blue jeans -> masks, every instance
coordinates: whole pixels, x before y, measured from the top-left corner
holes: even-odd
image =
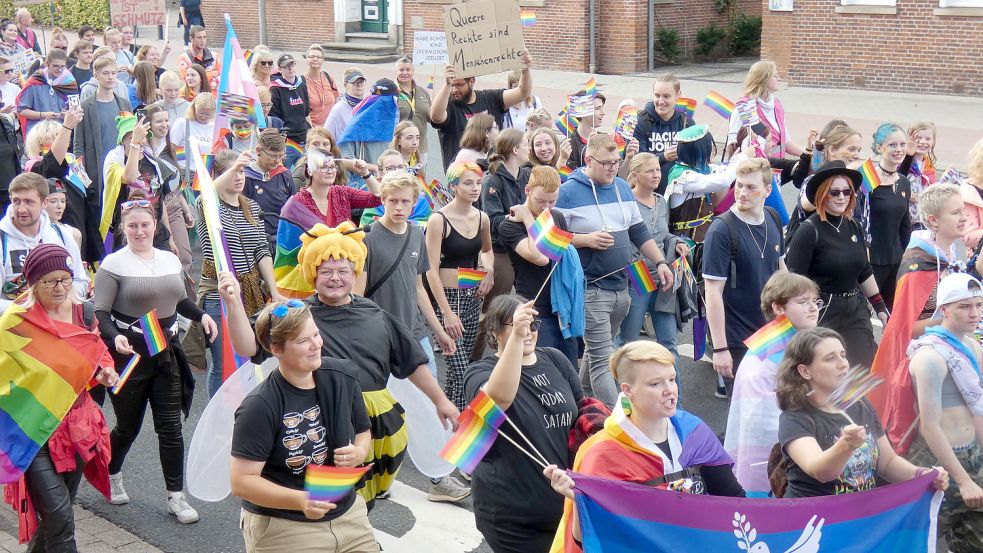
[[[549,347],[557,349],[570,361],[573,367],[577,367],[578,350],[577,343],[575,338],[564,338],[560,329],[558,318],[555,314],[544,316],[538,316],[537,319],[540,323],[536,347]]]
[[[585,395],[590,389],[592,396],[606,404],[609,408],[613,408],[618,396],[618,386],[610,370],[609,359],[613,351],[613,336],[620,327],[628,311],[630,300],[628,290],[607,290],[592,285],[587,287],[585,294],[585,353],[580,376],[585,385]]]
[[[642,329],[646,312],[650,315],[652,323],[656,333],[656,341],[672,352],[678,364],[679,358],[677,347],[678,330],[676,323],[676,317],[674,313],[665,313],[654,310],[657,297],[657,293],[637,294],[634,290],[630,291],[631,303],[627,314],[620,328],[620,332],[614,343],[619,347],[629,342],[638,340]]]
[[[204,26],[203,18],[200,9],[186,9],[185,12],[188,20],[183,23],[184,31],[184,43],[186,47],[190,42],[190,30],[191,26],[196,25]]]
[[[435,379],[437,376],[437,369],[435,361],[435,355],[429,337],[424,337],[419,340],[420,347],[424,350],[428,357],[428,367]]]
[[[216,325],[218,330],[218,335],[214,341],[209,343],[206,335],[206,344],[209,350],[211,359],[208,368],[206,378],[206,387],[209,398],[213,397],[223,383],[222,376],[223,372],[222,361],[222,329],[221,310],[219,298],[211,299],[205,298],[203,307],[204,311],[212,318]]]

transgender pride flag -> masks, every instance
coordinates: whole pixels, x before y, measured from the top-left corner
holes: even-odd
[[[218,90],[216,95],[217,113],[213,142],[222,138],[223,134],[229,132],[230,125],[227,117],[222,114],[221,97],[223,93],[245,96],[253,100],[257,119],[254,122],[259,129],[267,127],[266,118],[260,105],[257,89],[235,32],[233,28],[229,14],[225,14],[227,32],[224,46]]]
[[[718,497],[671,492],[634,484],[571,473],[576,484],[576,500],[583,537],[584,551],[588,553],[638,552],[661,553],[745,551],[756,553],[934,553],[936,549],[936,518],[943,494],[932,489],[935,471],[913,480],[860,493],[803,499],[749,499]]]

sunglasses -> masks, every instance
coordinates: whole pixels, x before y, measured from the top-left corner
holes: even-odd
[[[271,67],[274,65],[274,61],[268,61],[262,60],[264,61],[259,61],[259,65],[268,66],[266,67]]]
[[[537,332],[540,328],[541,324],[541,320],[535,319],[530,323],[530,331],[533,332]],[[507,324],[503,326],[514,326],[512,322]]]
[[[14,69],[4,69],[3,72],[5,74],[12,74],[14,71]]]
[[[286,316],[291,309],[303,308],[305,304],[301,301],[296,299],[292,299],[288,301],[277,305],[270,310],[268,321],[267,336],[267,343],[271,339],[272,331],[274,326],[275,320],[279,320]]]
[[[121,210],[127,210],[131,209],[135,207],[140,208],[150,208],[152,203],[148,200],[132,200],[121,203]]]
[[[828,191],[829,196],[835,198],[843,196],[845,197],[849,197],[853,195],[853,189],[832,189]]]

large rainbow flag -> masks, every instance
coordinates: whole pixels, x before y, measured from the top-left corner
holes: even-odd
[[[50,319],[39,306],[29,309],[12,303],[0,317],[0,485],[18,481],[39,451],[62,421],[77,398],[85,390],[99,365],[113,366],[103,341],[95,334],[75,326]]]
[[[943,494],[932,489],[935,471],[915,479],[859,493],[790,500],[729,498],[671,492],[626,482],[573,474],[584,551],[601,553],[635,551],[658,552],[687,552],[728,551],[810,553],[829,551],[877,553],[924,553],[936,551],[936,521]]]
[[[217,104],[215,129],[213,139],[213,143],[222,137],[223,130],[227,131],[229,127],[229,120],[222,112],[222,93],[232,94],[247,97],[254,103],[249,113],[255,116],[254,122],[259,129],[264,128],[268,125],[263,110],[259,108],[260,104],[257,87],[252,78],[252,74],[231,22],[230,16],[225,13],[226,33],[221,70],[216,97]]]

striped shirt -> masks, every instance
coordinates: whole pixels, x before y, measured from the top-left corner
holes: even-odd
[[[260,207],[255,201],[241,197],[240,203],[244,198],[256,223],[252,224],[246,219],[240,206],[233,206],[220,200],[219,205],[220,220],[225,234],[225,240],[234,269],[237,274],[251,271],[262,259],[271,255],[269,245],[260,216]],[[205,223],[203,208],[200,198],[197,202],[197,229],[201,248],[205,259],[213,259],[212,247]]]

